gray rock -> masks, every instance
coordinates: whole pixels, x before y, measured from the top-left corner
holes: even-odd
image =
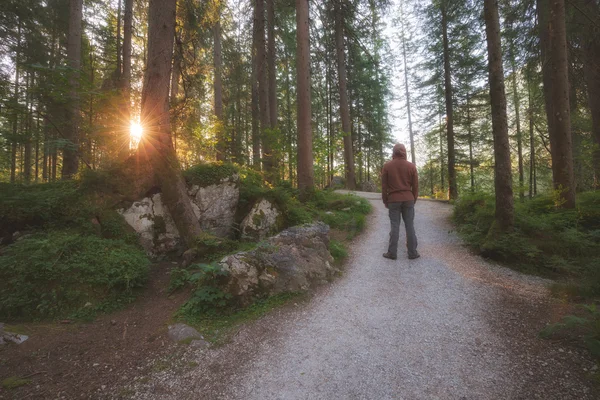
[[[175,342],[179,342],[189,340],[204,340],[203,336],[194,328],[182,323],[177,323],[168,327],[168,335],[171,340]]]
[[[278,227],[278,220],[281,214],[277,208],[266,199],[262,199],[255,204],[247,216],[245,217],[240,226],[242,235],[256,239],[261,240],[276,232]]]
[[[219,264],[229,273],[223,290],[231,294],[243,304],[249,304],[257,297],[267,296],[279,293],[305,291],[316,285],[325,283],[331,280],[338,271],[333,265],[333,260],[328,249],[329,238],[328,237],[329,227],[321,222],[314,224],[290,228],[271,238],[256,249],[248,252],[243,252],[223,258]]]
[[[373,181],[369,180],[361,183],[360,187],[361,191],[366,192],[378,192],[378,188],[376,184]]]
[[[179,234],[173,220],[163,204],[160,194],[156,194],[151,197],[145,198],[140,201],[135,202],[127,209],[117,210],[124,218],[129,225],[135,230],[139,237],[140,243],[148,255],[152,256],[156,256],[176,249],[178,245]]]
[[[201,187],[194,185],[189,191],[192,201],[192,206],[203,230],[219,237],[227,237],[231,235],[233,226],[235,219],[235,215],[239,198],[239,177],[237,174],[230,177],[222,179],[218,185],[212,185],[205,187]]]
[[[161,193],[159,193],[133,203],[129,208],[118,211],[139,236],[140,243],[148,255],[157,257],[176,250],[180,247],[180,236],[172,218],[162,201]],[[194,212],[203,230],[216,236],[227,237],[231,234],[235,218],[235,214],[239,199],[238,174],[224,179],[217,185],[212,185],[205,187],[194,186],[188,189]]]

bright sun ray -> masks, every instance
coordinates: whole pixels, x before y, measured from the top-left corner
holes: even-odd
[[[142,137],[143,133],[143,129],[139,122],[133,121],[131,121],[130,128],[130,148],[137,148]]]

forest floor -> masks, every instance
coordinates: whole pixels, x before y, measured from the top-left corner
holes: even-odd
[[[186,292],[171,296],[166,292],[171,264],[156,265],[147,291],[132,306],[87,324],[52,324],[21,327],[31,338],[20,346],[6,346],[1,351],[0,377],[17,376],[31,380],[26,386],[0,392],[0,399],[44,398],[203,399],[590,399],[600,398],[597,363],[577,343],[539,339],[539,331],[571,311],[571,306],[549,296],[549,280],[524,275],[486,262],[463,247],[449,222],[451,206],[440,202],[418,201],[416,223],[421,259],[409,261],[400,245],[398,261],[384,260],[390,222],[377,194],[361,194],[371,199],[374,207],[366,231],[352,242],[343,277],[321,288],[308,299],[291,303],[239,328],[224,344],[204,349],[168,342],[167,327],[175,310],[185,300]]]
[[[56,323],[9,325],[30,338],[19,346],[10,344],[0,347],[0,380],[12,377],[24,378],[28,384],[12,389],[0,388],[0,399],[68,399],[95,398],[108,387],[126,384],[139,375],[149,372],[148,359],[171,353],[175,347],[167,338],[167,327],[174,313],[190,293],[180,292],[170,296],[167,290],[170,277],[169,273],[174,264],[166,262],[153,265],[148,286],[134,303],[120,311],[99,317],[91,323],[78,323],[67,321]]]

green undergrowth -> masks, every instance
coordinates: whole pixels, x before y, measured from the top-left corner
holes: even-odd
[[[111,311],[134,299],[134,289],[142,285],[147,278],[149,261],[139,245],[137,235],[116,210],[126,199],[135,197],[132,187],[136,185],[124,178],[123,168],[115,166],[104,170],[86,171],[74,180],[28,185],[0,183],[0,236],[5,244],[10,244],[0,249],[0,318],[23,320],[35,320],[66,317],[88,319],[100,312]],[[21,238],[10,245],[13,234],[20,231]]]
[[[130,301],[133,297],[133,291],[144,283],[147,277],[149,263],[145,255],[134,246],[122,240],[81,235],[77,232],[61,231],[47,231],[29,236],[4,249],[0,261],[0,318],[9,320],[54,318],[72,316],[83,318],[91,316],[97,312],[110,310]]]
[[[489,231],[494,221],[494,197],[484,194],[467,195],[456,202],[454,210],[454,220],[463,239],[471,246],[485,256],[505,263],[510,266],[522,271],[557,279],[559,283],[555,287],[556,291],[583,298],[600,297],[600,226],[600,192],[578,193],[577,207],[572,210],[564,210],[556,207],[556,200],[554,196],[540,196],[522,203],[515,201],[515,228],[511,233],[495,235]]]
[[[205,163],[196,165],[182,172],[187,183],[191,185],[197,185],[201,187],[205,187],[218,184],[223,180],[232,176],[232,175],[240,173],[240,168],[233,164],[216,162],[214,163]]]
[[[293,299],[297,299],[305,295],[294,293],[286,293],[256,300],[248,306],[243,307],[229,294],[220,289],[227,279],[227,273],[217,264],[212,264],[194,264],[187,268],[176,268],[171,271],[169,290],[171,292],[185,288],[191,289],[190,299],[177,311],[175,318],[195,326],[206,339],[215,343],[223,343],[235,327],[243,323],[258,319],[269,311],[285,304]]]
[[[597,359],[600,359],[600,310],[596,304],[581,304],[574,315],[568,315],[563,318],[559,322],[549,325],[539,333],[542,338],[559,338],[563,336],[570,337],[574,336],[580,339],[583,343]]]
[[[340,262],[347,258],[348,254],[345,244],[339,241],[332,239],[329,243],[329,249],[330,253],[336,262]]]

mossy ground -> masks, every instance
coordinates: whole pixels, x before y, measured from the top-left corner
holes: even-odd
[[[476,194],[463,197],[455,205],[454,216],[459,232],[469,245],[486,256],[523,271],[557,279],[564,283],[568,282],[575,283],[579,295],[586,297],[600,295],[600,211],[600,192],[579,193],[576,208],[571,210],[557,208],[552,196],[540,196],[533,199],[515,203],[515,227],[512,232],[489,236],[494,219],[494,198],[486,194]]]

